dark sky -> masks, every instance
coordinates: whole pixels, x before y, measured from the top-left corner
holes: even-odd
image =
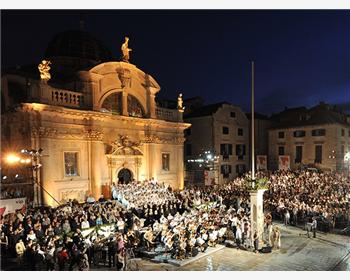
[[[311,106],[323,101],[330,103],[347,105],[350,110],[350,10],[322,11],[208,10],[173,10],[157,11],[97,10],[81,11],[57,10],[37,11],[33,10],[19,11],[1,11],[1,49],[2,67],[27,64],[41,61],[48,43],[56,33],[71,29],[79,29],[79,22],[83,17],[86,29],[109,47],[117,61],[120,57],[120,47],[126,35],[130,37],[129,47],[133,49],[131,56],[131,62],[154,77],[162,88],[159,97],[175,99],[180,92],[187,98],[199,95],[208,103],[227,101],[240,106],[245,110],[249,110],[250,94],[250,60],[254,58],[256,65],[256,102],[257,110],[262,113],[270,113],[282,110],[286,106]]]

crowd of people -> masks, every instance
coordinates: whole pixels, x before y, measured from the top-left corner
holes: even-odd
[[[350,175],[337,173],[318,173],[306,171],[279,171],[272,173],[258,173],[258,177],[268,177],[267,190],[264,196],[264,207],[266,214],[264,233],[261,240],[258,233],[251,231],[250,218],[250,201],[245,176],[219,186],[189,186],[180,191],[173,191],[163,184],[159,184],[153,180],[142,182],[132,182],[128,184],[113,184],[111,190],[112,198],[107,200],[102,197],[97,201],[89,196],[84,204],[73,201],[56,208],[45,207],[28,208],[24,214],[20,210],[1,218],[1,256],[16,257],[18,266],[28,270],[88,270],[103,263],[116,269],[125,269],[127,252],[140,253],[161,247],[169,257],[180,259],[188,258],[226,241],[230,240],[239,248],[249,249],[256,252],[260,249],[258,241],[263,241],[271,247],[277,249],[281,247],[281,233],[279,227],[273,224],[273,219],[279,218],[287,225],[291,223],[309,223],[313,226],[316,215],[332,221],[333,226],[349,224]],[[316,230],[315,225],[313,229],[315,235]]]

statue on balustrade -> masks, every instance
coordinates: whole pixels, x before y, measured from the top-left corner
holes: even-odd
[[[49,72],[51,68],[50,66],[51,62],[47,60],[42,60],[42,62],[38,65],[38,69],[40,73],[40,76],[41,80],[46,82],[50,80],[51,78],[51,74]]]
[[[177,106],[179,111],[184,111],[185,107],[184,108],[183,103],[182,94],[179,94],[177,102]]]

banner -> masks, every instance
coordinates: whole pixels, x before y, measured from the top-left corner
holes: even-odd
[[[26,212],[26,199],[24,196],[23,198],[19,198],[11,199],[0,200],[0,215],[4,215],[3,216],[9,213],[15,213],[17,209],[18,210],[21,210],[23,214],[24,213]]]
[[[290,169],[290,159],[289,155],[282,155],[284,156],[279,156],[279,170],[286,170]]]
[[[210,170],[205,170],[204,173],[205,182],[205,186],[210,186],[215,184],[215,172],[214,170],[208,171]]]
[[[267,156],[265,155],[257,155],[257,159],[256,166],[257,170],[267,170]]]

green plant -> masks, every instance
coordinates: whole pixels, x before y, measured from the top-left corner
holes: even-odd
[[[267,190],[268,188],[268,179],[265,177],[260,178],[256,178],[255,181],[254,188],[253,185],[253,179],[252,181],[251,177],[247,177],[246,180],[245,185],[248,190]]]

